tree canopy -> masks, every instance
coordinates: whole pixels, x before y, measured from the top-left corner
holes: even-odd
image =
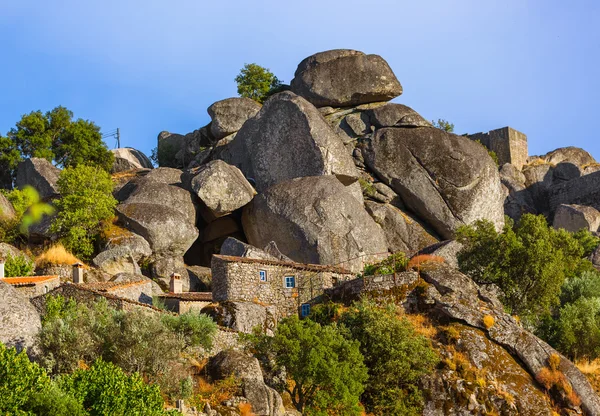
[[[245,64],[240,73],[236,76],[235,80],[237,84],[237,91],[240,96],[252,99],[258,102],[262,103],[271,95],[281,89],[282,83],[270,70],[254,63],[249,64]]]

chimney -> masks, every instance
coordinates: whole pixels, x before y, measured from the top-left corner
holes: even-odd
[[[79,284],[83,283],[83,275],[84,273],[83,264],[79,263],[75,263],[74,265],[73,263],[73,283],[75,284]]]
[[[4,278],[5,276],[5,260],[1,258],[0,259],[0,278]]]
[[[182,284],[181,275],[176,273],[172,273],[171,275],[170,286],[170,292],[173,293],[182,293]]]

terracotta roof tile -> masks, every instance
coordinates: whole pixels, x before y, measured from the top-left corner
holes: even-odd
[[[117,289],[121,289],[133,286],[148,283],[150,282],[146,280],[138,280],[140,281],[126,282],[103,282],[85,283],[81,285],[85,287],[93,290],[105,292],[109,292]]]
[[[31,286],[45,282],[46,282],[60,278],[57,276],[29,276],[25,277],[13,277],[1,278],[0,280],[13,286],[26,286],[31,285]]]
[[[341,267],[328,265],[306,264],[300,263],[271,260],[240,257],[221,255],[213,255],[213,257],[222,260],[229,262],[245,263],[250,264],[260,264],[278,266],[287,267],[301,270],[305,270],[319,272],[330,272],[342,274],[355,274],[350,271]]]
[[[167,293],[159,295],[159,297],[164,298],[171,298],[178,299],[186,301],[205,301],[212,302],[212,292],[184,292],[182,293]]]

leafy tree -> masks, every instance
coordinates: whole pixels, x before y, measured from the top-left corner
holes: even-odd
[[[574,360],[585,358],[592,360],[600,356],[600,298],[597,297],[589,298],[582,297],[573,303],[569,303],[563,306],[560,310],[559,317],[555,334],[557,337],[555,344],[559,350]]]
[[[250,98],[261,103],[265,101],[268,96],[282,88],[282,82],[268,69],[260,66],[254,63],[249,64],[245,64],[240,73],[236,76],[235,80],[237,84],[237,91],[240,96]]]
[[[0,136],[0,188],[10,189],[14,180],[14,174],[18,164],[22,159],[19,151],[15,143],[9,138]]]
[[[438,121],[432,120],[431,122],[433,126],[442,130],[449,133],[454,133],[454,124],[447,121],[448,120],[440,119],[436,120]]]
[[[98,238],[101,227],[100,222],[111,219],[114,215],[114,208],[118,203],[112,195],[113,185],[110,175],[105,171],[95,166],[78,165],[78,166],[64,169],[60,174],[57,184],[61,197],[56,203],[58,213],[51,226],[51,231],[57,233],[64,246],[78,257],[84,259],[89,259],[94,252],[94,243]]]
[[[521,315],[525,319],[534,319],[550,312],[551,307],[558,304],[561,287],[566,280],[594,267],[584,257],[585,251],[580,242],[565,230],[556,230],[548,225],[544,217],[525,213],[515,228],[508,218],[502,233],[498,233],[492,223],[486,220],[477,221],[474,225],[461,227],[457,232],[457,240],[464,245],[458,255],[459,266],[462,271],[470,276],[478,283],[495,283],[503,290],[503,303],[510,313]]]
[[[118,367],[113,364],[98,360],[88,369],[80,369],[69,375],[62,376],[59,380],[59,385],[65,392],[74,396],[92,416],[111,415],[164,415],[164,403],[160,393],[160,389],[155,385],[146,384],[138,372],[128,376]]]
[[[17,163],[20,159],[34,157],[43,158],[54,162],[63,167],[75,166],[84,163],[97,166],[108,171],[112,166],[113,156],[102,140],[99,127],[90,121],[81,119],[73,120],[73,113],[64,107],[60,106],[44,113],[38,110],[22,116],[21,120],[8,133],[9,142],[5,140],[0,141],[0,147],[10,149],[10,154],[0,161],[10,167],[13,173]]]
[[[39,365],[32,363],[24,352],[18,353],[15,348],[7,348],[4,344],[0,343],[0,414],[23,414],[22,411],[33,393],[42,392],[50,386],[50,379]]]
[[[276,363],[285,367],[288,377],[294,382],[285,386],[286,391],[290,394],[293,403],[299,411],[306,415],[322,415],[333,414],[360,415],[359,401],[367,376],[367,371],[360,353],[358,342],[346,340],[336,325],[323,326],[309,319],[301,320],[296,316],[281,320],[273,337],[255,335],[249,339],[254,343],[253,348],[264,352],[268,351],[274,355]]]
[[[421,377],[432,372],[439,360],[431,345],[430,341],[416,332],[412,324],[405,318],[397,316],[395,304],[380,306],[368,301],[362,301],[355,304],[338,321],[347,328],[352,339],[360,342],[360,350],[364,357],[369,373],[369,379],[362,397],[362,401],[368,413],[379,415],[421,415],[423,408],[423,397],[418,384]]]

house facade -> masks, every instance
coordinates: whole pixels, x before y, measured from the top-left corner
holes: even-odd
[[[47,293],[60,285],[60,278],[57,276],[28,276],[26,277],[16,277],[0,278],[0,281],[11,285],[21,293],[30,298]]]
[[[343,268],[332,266],[306,264],[219,255],[214,255],[211,263],[212,275],[212,301],[217,302],[225,301],[246,302],[252,302],[267,306],[275,306],[278,318],[298,314],[305,316],[309,314],[311,305],[320,302],[325,291],[340,282],[351,280],[356,277],[353,273]]]

